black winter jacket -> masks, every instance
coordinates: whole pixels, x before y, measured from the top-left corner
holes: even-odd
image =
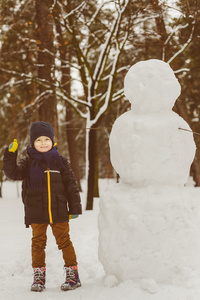
[[[22,159],[17,164],[17,152],[13,153],[8,151],[8,148],[6,148],[3,161],[3,170],[7,178],[11,180],[23,180],[22,185],[22,199],[25,209],[25,223],[27,228],[31,223],[48,224],[69,221],[69,214],[78,215],[82,213],[81,201],[78,186],[73,172],[68,161],[65,157],[61,156],[65,169],[60,172],[60,170],[45,170],[43,180],[43,190],[36,190],[28,189],[28,177],[31,160],[28,156]]]

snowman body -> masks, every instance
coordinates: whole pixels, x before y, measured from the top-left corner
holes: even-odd
[[[173,72],[167,63],[157,60],[149,60],[134,65],[129,71],[125,79],[124,91],[132,105],[132,109],[118,118],[115,122],[110,137],[111,161],[115,169],[120,176],[122,181],[135,186],[151,184],[158,184],[183,185],[187,182],[190,166],[194,156],[195,150],[195,146],[192,135],[182,131],[178,128],[190,129],[188,125],[182,118],[172,111],[172,108],[176,99],[180,93],[180,85]]]
[[[142,115],[129,111],[118,118],[114,124],[110,137],[111,161],[117,173],[120,174],[121,181],[136,187],[152,184],[157,185],[167,184],[172,185],[184,185],[187,181],[191,163],[194,156],[194,144],[192,135],[186,131],[182,131],[178,128],[190,129],[187,123],[173,111],[162,113],[148,114]],[[184,150],[191,144],[189,152]]]
[[[116,171],[120,176],[120,183],[108,186],[100,200],[99,229],[99,258],[104,267],[106,275],[111,275],[119,281],[124,281],[130,279],[139,282],[177,283],[181,284],[190,279],[200,275],[200,242],[198,237],[200,228],[200,214],[199,204],[192,200],[187,190],[184,186],[188,179],[190,167],[195,155],[195,143],[191,134],[180,130],[179,128],[189,129],[188,124],[171,109],[180,93],[180,85],[169,65],[159,60],[150,60],[137,63],[130,69],[125,78],[124,91],[132,106],[130,111],[123,114],[114,123],[109,140],[111,156],[111,161]]]

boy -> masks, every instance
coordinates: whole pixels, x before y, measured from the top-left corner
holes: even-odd
[[[32,124],[30,128],[30,146],[27,150],[28,155],[17,163],[17,151],[18,145],[15,139],[5,150],[3,162],[3,169],[6,176],[12,180],[23,180],[22,185],[22,200],[24,204],[25,212],[25,223],[26,227],[32,226],[32,265],[34,272],[34,281],[31,287],[31,291],[42,291],[45,287],[46,264],[45,263],[45,252],[47,237],[46,233],[48,224],[50,224],[58,246],[58,249],[62,251],[65,264],[66,278],[65,283],[61,284],[61,289],[65,291],[74,289],[81,286],[79,276],[75,251],[69,235],[69,216],[74,217],[82,213],[80,197],[79,191],[76,180],[67,159],[59,154],[54,144],[54,130],[50,123],[39,121]]]

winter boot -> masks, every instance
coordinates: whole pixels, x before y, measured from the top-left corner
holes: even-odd
[[[31,287],[31,291],[39,292],[43,291],[43,290],[45,287],[45,275],[46,271],[45,267],[40,267],[42,268],[37,267],[35,268],[34,269],[34,281]]]
[[[75,289],[81,286],[81,283],[79,277],[78,271],[78,267],[76,266],[70,266],[68,267],[64,267],[64,268],[66,272],[66,277],[65,284],[64,282],[61,286],[61,290],[66,291]]]

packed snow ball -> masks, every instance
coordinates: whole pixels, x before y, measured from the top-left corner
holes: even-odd
[[[160,110],[164,110],[167,108],[171,109],[173,106],[175,101],[180,94],[181,90],[180,84],[175,76],[173,71],[169,65],[169,64],[157,59],[151,59],[146,61],[141,61],[137,63],[131,67],[126,75],[124,82],[124,91],[125,95],[132,104],[134,104],[134,109],[144,112],[150,112]]]

